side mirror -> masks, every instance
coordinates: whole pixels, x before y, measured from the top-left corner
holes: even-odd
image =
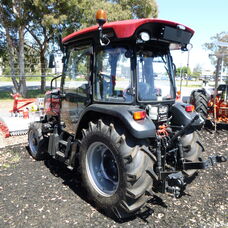
[[[51,53],[49,57],[49,68],[54,68],[55,66],[55,57],[53,53]]]

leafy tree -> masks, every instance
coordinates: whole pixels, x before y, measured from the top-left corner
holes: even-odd
[[[96,24],[95,18],[95,14],[98,9],[101,8],[107,11],[109,21],[119,20],[142,17],[146,17],[150,16],[157,17],[157,6],[155,0],[146,1],[146,0],[141,1],[129,0],[112,1],[104,0],[95,1],[85,0],[72,0],[68,1],[62,0],[57,1],[55,0],[46,1],[40,0],[36,0],[31,2],[30,8],[33,13],[33,23],[30,23],[26,28],[34,38],[36,49],[40,51],[41,73],[42,75],[46,75],[46,67],[45,54],[48,48],[48,44],[57,40],[58,34],[66,35],[74,31],[91,25]],[[45,90],[45,79],[44,76],[41,80],[41,90]]]
[[[25,26],[28,22],[30,17],[30,12],[27,6],[27,0],[0,0],[0,21],[3,28],[4,34],[6,38],[6,41],[8,49],[9,60],[13,84],[17,92],[20,92],[22,96],[26,96],[26,83],[24,67],[24,38]],[[18,73],[15,67],[15,66],[18,61],[19,65],[19,71]],[[19,74],[19,81],[17,81],[15,75]]]
[[[81,26],[79,27],[85,27],[96,24],[95,16],[94,16],[97,10],[101,8],[107,12],[108,17],[108,21],[124,20],[128,19],[137,18],[141,18],[152,17],[156,18],[158,15],[158,10],[157,5],[155,0],[140,0],[142,1],[134,0],[115,0],[117,1],[101,0],[97,1],[83,0],[79,5],[83,16],[82,17],[79,22],[80,22]]]
[[[26,30],[30,33],[33,39],[30,44],[30,47],[34,49],[34,51],[39,53],[40,62],[41,66],[41,75],[45,77],[46,73],[47,61],[45,56],[47,53],[48,48],[50,44],[55,45],[54,42],[56,36],[57,38],[59,33],[60,34],[64,28],[69,27],[69,23],[67,23],[67,19],[70,20],[78,21],[80,13],[78,5],[78,1],[74,0],[64,1],[66,0],[58,0],[60,1],[52,0],[47,1],[39,0],[33,0],[35,1],[30,0],[29,7],[31,11],[32,15],[32,21],[26,26]],[[41,90],[44,91],[46,86],[46,78],[41,76]]]
[[[202,68],[200,64],[197,64],[193,70],[192,75],[192,77],[197,78],[195,79],[199,78],[202,73]]]
[[[221,33],[214,35],[216,36],[211,37],[211,41],[210,43],[206,43],[203,45],[205,49],[209,50],[211,53],[209,56],[211,60],[213,65],[215,65],[217,64],[217,60],[216,56],[221,56],[223,59],[223,64],[224,68],[227,68],[228,66],[228,47],[218,46],[219,42],[223,42],[228,43],[228,32],[221,32]]]
[[[0,62],[1,66],[0,66],[2,69],[3,65],[2,63],[4,62],[5,64],[8,60],[7,55],[7,49],[6,45],[7,47],[6,40],[4,38],[4,30],[1,24],[0,25]]]
[[[25,89],[26,87],[24,75],[24,58],[29,55],[23,51],[32,51],[39,55],[41,66],[41,74],[46,75],[46,55],[49,47],[54,46],[57,41],[60,45],[61,40],[60,33],[64,36],[74,31],[91,25],[96,24],[95,17],[95,12],[100,8],[101,8],[107,11],[109,21],[146,17],[157,17],[158,12],[156,2],[155,0],[143,0],[139,1],[133,0],[100,0],[96,1],[86,0],[57,0],[5,0],[0,0],[1,5],[0,10],[0,15],[1,23],[4,26],[8,48],[10,67],[11,65],[11,75],[15,75],[16,71],[14,67],[15,63],[19,60],[20,72],[21,77],[18,83],[15,78],[12,78],[14,85],[17,90],[20,90],[21,86]],[[46,84],[45,78],[41,77],[41,88],[44,92]],[[30,38],[26,39],[25,33]]]
[[[189,67],[183,66],[185,67],[181,67],[177,68],[176,73],[177,76],[182,76],[183,78],[191,75],[191,71]]]
[[[157,0],[140,0],[142,1],[134,0],[119,0],[115,1],[118,2],[124,10],[126,8],[130,10],[130,18],[141,18],[152,17],[156,18],[158,15],[158,7],[156,1]]]

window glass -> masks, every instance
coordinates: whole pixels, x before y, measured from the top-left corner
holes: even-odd
[[[65,94],[65,99],[63,99],[61,109],[61,121],[65,122],[66,127],[65,130],[74,135],[76,125],[79,118],[81,114],[85,108],[90,102],[90,84],[89,80],[91,75],[90,65],[91,61],[91,52],[89,47],[85,47],[80,49],[71,49],[65,73],[65,79],[64,83],[63,90]]]
[[[115,47],[111,48],[107,48],[99,51],[97,55],[95,82],[95,100],[106,102],[132,102],[132,96],[130,90],[132,82],[131,77],[131,60],[126,53],[128,52],[126,48],[120,47]]]
[[[82,87],[82,85],[88,84],[89,79],[91,74],[90,71],[90,48],[86,47],[82,48],[84,49],[73,49],[70,53],[70,54],[67,66],[65,83],[64,87],[67,88],[72,88],[76,89],[77,88]]]
[[[168,66],[168,60],[167,55],[156,56],[155,57],[151,51],[144,51],[137,54],[137,61],[138,95],[138,99],[141,101],[160,101],[174,99],[174,92],[170,77],[170,74]]]

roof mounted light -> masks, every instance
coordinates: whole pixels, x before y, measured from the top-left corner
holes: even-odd
[[[150,40],[150,36],[149,33],[145,32],[141,32],[139,35],[140,39],[144,41],[145,42]]]
[[[107,46],[110,42],[109,37],[108,39],[107,35],[103,34],[103,25],[106,23],[107,19],[107,15],[105,11],[101,9],[99,9],[96,13],[96,19],[99,26],[98,27],[99,35],[99,39],[101,46]]]
[[[183,25],[178,24],[177,27],[178,29],[185,30],[187,28]]]
[[[105,11],[101,9],[100,9],[96,12],[96,16],[97,24],[98,22],[99,26],[103,26],[103,24],[105,24],[107,20],[107,15]]]

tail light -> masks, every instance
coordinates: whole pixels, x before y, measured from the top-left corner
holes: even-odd
[[[146,117],[146,111],[137,111],[133,113],[133,116],[134,120],[139,120],[147,118]]]
[[[185,111],[188,112],[193,112],[195,109],[193,105],[188,105],[186,106],[185,107]]]

